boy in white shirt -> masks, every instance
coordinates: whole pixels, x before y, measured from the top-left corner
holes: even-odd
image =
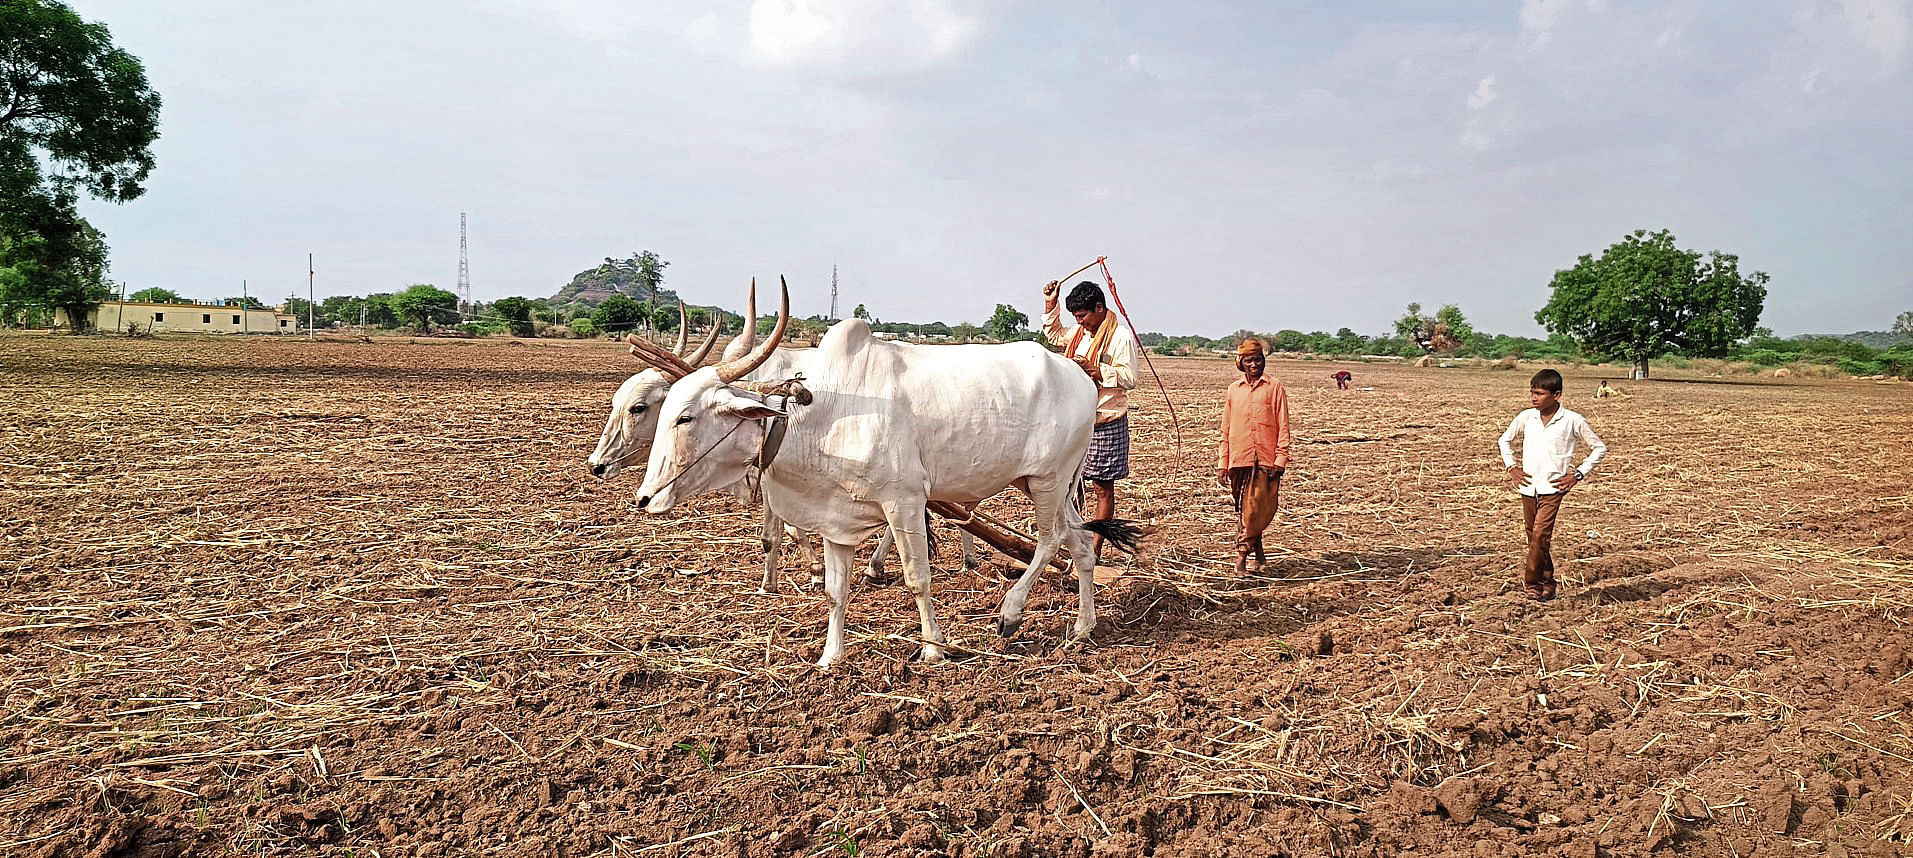
[[[1511,484],[1521,493],[1527,543],[1523,582],[1531,598],[1542,601],[1556,597],[1556,583],[1551,555],[1551,539],[1561,503],[1567,492],[1587,478],[1607,453],[1607,448],[1581,415],[1560,406],[1563,378],[1556,370],[1543,369],[1531,378],[1530,396],[1533,407],[1518,414],[1498,441]],[[1578,441],[1591,449],[1578,468],[1571,466]],[[1522,457],[1517,465],[1511,443],[1518,434],[1522,436]]]

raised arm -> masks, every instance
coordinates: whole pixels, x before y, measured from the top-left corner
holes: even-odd
[[[1060,284],[1053,281],[1044,286],[1043,292],[1045,304],[1042,319],[1042,331],[1047,341],[1054,345],[1061,346],[1067,344],[1066,330],[1061,321],[1062,314],[1059,299]]]

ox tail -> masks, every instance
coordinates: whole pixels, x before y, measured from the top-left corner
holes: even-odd
[[[1102,536],[1106,544],[1113,545],[1133,555],[1137,553],[1139,541],[1145,532],[1132,522],[1124,519],[1111,518],[1085,521],[1080,525],[1083,529]]]

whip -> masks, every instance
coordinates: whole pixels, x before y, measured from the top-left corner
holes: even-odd
[[[1176,440],[1177,468],[1183,469],[1183,433],[1175,406],[1149,356],[1148,349],[1140,341],[1138,330],[1123,305],[1115,283],[1106,263],[1106,256],[1098,256],[1095,260],[1057,280],[1059,287],[1066,281],[1092,268],[1100,267],[1112,300],[1117,310],[1130,330],[1133,339],[1159,389],[1171,416]]]

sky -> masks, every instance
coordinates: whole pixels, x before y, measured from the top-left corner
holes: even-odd
[[[142,59],[164,103],[156,167],[144,197],[122,206],[90,202],[84,213],[108,235],[115,279],[205,299],[248,293],[272,302],[306,291],[306,254],[314,255],[317,295],[386,293],[416,282],[456,285],[460,212],[468,216],[474,297],[546,297],[601,260],[650,249],[669,262],[665,284],[692,302],[740,307],[747,282],[788,276],[797,315],[826,313],[834,264],[842,316],[861,303],[879,320],[983,322],[1001,302],[1038,316],[1041,285],[1103,255],[1138,330],[1220,336],[1239,329],[1386,332],[1408,303],[1458,305],[1477,329],[1534,336],[1553,273],[1639,229],[1670,229],[1684,248],[1726,251],[1773,278],[1762,323],[1782,335],[1883,329],[1913,304],[1913,0],[1517,0],[1433,3],[1411,0],[1204,3],[972,0],[439,0],[284,4],[234,0],[72,0],[81,17],[107,24],[116,43]]]

